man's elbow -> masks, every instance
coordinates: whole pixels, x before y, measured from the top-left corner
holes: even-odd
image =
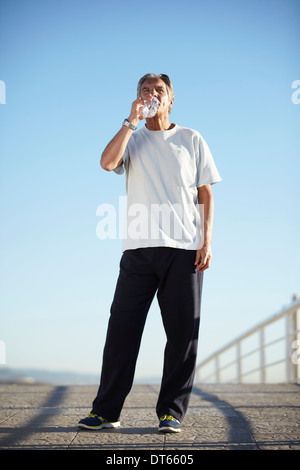
[[[111,171],[111,168],[106,164],[100,160],[100,164],[101,168],[105,170],[106,171]]]
[[[110,163],[107,162],[103,157],[102,155],[100,161],[100,165],[104,170],[109,171],[110,171],[114,170],[114,166]]]

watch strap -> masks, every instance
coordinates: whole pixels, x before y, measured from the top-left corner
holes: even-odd
[[[134,132],[137,128],[137,126],[135,126],[126,119],[125,119],[122,125],[125,126],[126,126],[133,130]]]

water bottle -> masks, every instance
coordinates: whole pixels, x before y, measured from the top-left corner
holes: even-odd
[[[152,118],[156,113],[158,108],[159,102],[159,100],[155,97],[153,97],[152,101],[148,101],[144,104],[142,112],[143,116],[147,118]]]

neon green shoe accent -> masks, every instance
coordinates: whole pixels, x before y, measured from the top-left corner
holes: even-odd
[[[163,415],[160,419],[160,421],[164,421],[165,420],[169,421],[178,422],[178,420],[176,420],[173,416],[169,415]]]
[[[98,430],[105,428],[115,428],[120,426],[120,422],[113,422],[106,420],[106,419],[91,412],[92,413],[89,413],[87,417],[79,421],[78,426],[78,427],[83,429]]]

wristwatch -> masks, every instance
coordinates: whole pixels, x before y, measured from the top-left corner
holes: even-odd
[[[123,127],[124,125],[128,127],[134,131],[137,129],[137,126],[135,126],[126,119],[125,119],[122,125]]]

